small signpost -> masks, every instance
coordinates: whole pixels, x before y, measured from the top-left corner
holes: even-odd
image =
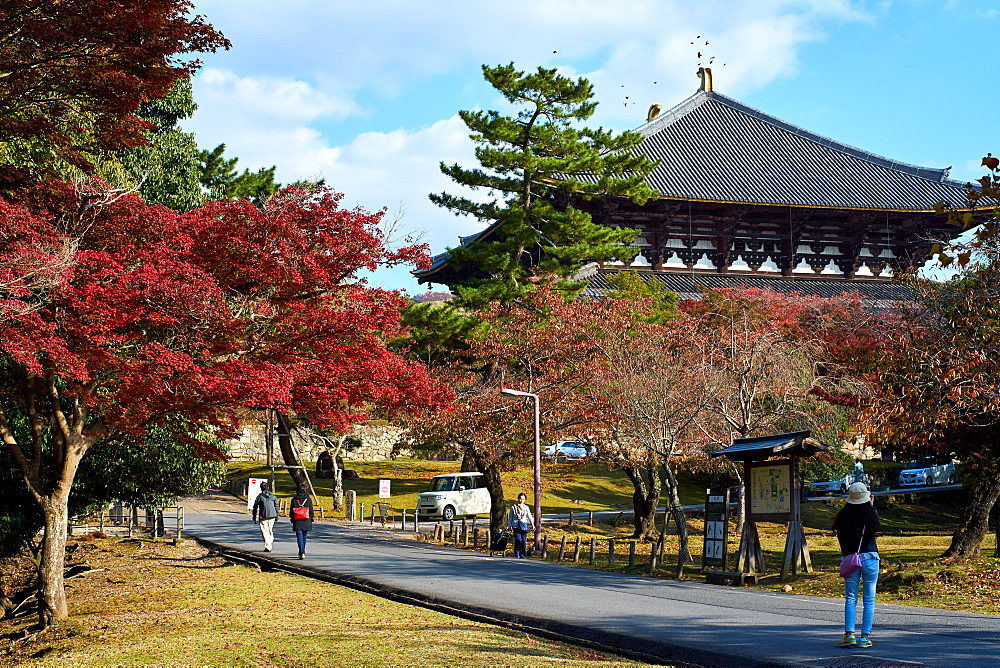
[[[703,570],[709,569],[728,570],[728,535],[729,513],[729,488],[707,489],[705,509],[705,531],[703,555]]]
[[[387,499],[391,498],[391,481],[386,479],[381,479],[379,482],[379,498],[383,499]]]
[[[266,482],[266,479],[254,478],[248,478],[247,505],[247,510],[252,511],[257,497],[260,493],[260,487],[261,483]]]

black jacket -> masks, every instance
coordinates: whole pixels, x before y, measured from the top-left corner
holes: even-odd
[[[294,508],[299,505],[303,505],[309,509],[309,515],[308,519],[297,520],[292,519],[293,530],[298,531],[309,531],[312,526],[314,515],[313,504],[307,493],[298,493],[293,498],[289,507],[289,516],[292,517]]]

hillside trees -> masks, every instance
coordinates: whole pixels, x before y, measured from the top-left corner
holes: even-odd
[[[520,72],[512,64],[493,67],[483,66],[484,78],[516,108],[513,117],[494,111],[460,111],[460,116],[470,130],[479,167],[441,166],[442,171],[460,185],[488,194],[485,201],[443,193],[429,196],[433,202],[458,214],[472,215],[489,226],[473,245],[449,249],[453,265],[471,267],[470,277],[452,287],[466,305],[481,307],[492,300],[517,301],[532,289],[531,276],[549,274],[569,278],[584,262],[634,257],[635,251],[626,246],[634,240],[635,230],[615,229],[592,222],[590,216],[567,203],[569,197],[622,196],[641,204],[656,194],[644,181],[655,164],[630,151],[642,138],[631,131],[615,136],[602,129],[579,128],[577,124],[590,118],[596,107],[590,82],[561,76],[553,69],[538,68],[534,73]],[[582,289],[580,282],[566,281],[559,288],[569,293]]]
[[[19,204],[0,202],[0,237],[17,243],[0,245],[0,264],[7,276],[0,299],[0,359],[11,381],[0,401],[0,434],[45,518],[46,538],[40,559],[40,621],[44,626],[67,616],[62,569],[69,494],[83,457],[100,439],[126,449],[140,444],[155,427],[192,446],[203,457],[219,456],[217,449],[193,437],[186,425],[193,424],[224,438],[239,429],[239,408],[250,405],[292,410],[321,425],[342,429],[361,417],[366,406],[380,406],[390,413],[445,405],[448,395],[420,366],[386,350],[384,341],[399,334],[401,298],[358,282],[354,273],[387,262],[420,260],[422,248],[384,249],[378,227],[380,215],[339,209],[340,195],[327,191],[311,196],[293,189],[280,192],[262,210],[245,201],[210,203],[184,214],[145,204],[136,197],[52,183],[22,194]],[[31,264],[12,256],[18,246],[33,248],[38,258],[65,253],[71,259],[39,285]]]
[[[59,164],[71,164],[86,171],[92,169],[92,157],[99,151],[124,149],[145,143],[144,133],[152,126],[135,115],[142,104],[165,96],[177,81],[188,77],[198,65],[197,61],[179,61],[178,53],[211,52],[229,47],[229,42],[201,17],[188,15],[193,6],[188,0],[151,0],[137,4],[128,0],[82,0],[70,3],[57,0],[13,1],[0,2],[0,188],[7,189],[59,172]]]

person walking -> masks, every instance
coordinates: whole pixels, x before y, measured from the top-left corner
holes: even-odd
[[[526,496],[523,492],[518,494],[517,501],[511,508],[508,518],[508,527],[512,531],[514,538],[514,545],[513,549],[515,558],[527,558],[527,551],[526,540],[528,532],[534,529],[534,525],[531,510],[525,503]]]
[[[268,482],[261,482],[260,491],[255,500],[252,511],[253,522],[258,523],[264,545],[264,552],[271,552],[273,544],[273,526],[279,514],[278,499],[271,491]]]
[[[846,505],[836,516],[833,527],[837,534],[842,556],[845,559],[857,553],[860,558],[861,567],[845,576],[845,622],[843,638],[837,645],[843,647],[871,647],[870,635],[873,623],[876,586],[880,568],[880,558],[876,542],[876,534],[881,531],[880,521],[871,499],[871,493],[863,482],[855,482],[850,486]],[[859,590],[859,584],[862,588],[862,601],[863,607],[861,631],[860,635],[856,634],[856,614]]]
[[[313,521],[313,504],[307,492],[307,487],[304,483],[299,486],[297,494],[292,498],[289,512],[292,526],[296,536],[298,548],[298,559],[304,559],[307,533],[311,528]]]

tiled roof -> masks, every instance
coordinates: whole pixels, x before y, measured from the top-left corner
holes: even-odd
[[[878,281],[848,280],[798,279],[782,277],[739,275],[722,275],[710,273],[694,273],[682,274],[650,272],[640,274],[648,280],[660,281],[669,289],[679,294],[682,299],[700,299],[703,295],[695,286],[713,289],[739,289],[756,288],[783,294],[797,293],[801,295],[831,298],[846,293],[860,296],[866,303],[882,308],[899,301],[912,299],[914,293],[903,285]],[[611,289],[606,276],[614,271],[602,270],[586,277],[589,283],[583,294],[592,297],[601,297]]]
[[[760,460],[773,455],[786,455],[793,451],[806,456],[819,451],[831,451],[831,447],[810,437],[810,431],[799,431],[790,433],[740,439],[735,439],[732,445],[711,453],[710,457],[723,456],[735,461]]]
[[[924,168],[894,161],[840,143],[785,122],[715,92],[700,91],[682,103],[636,130],[645,137],[638,150],[662,162],[647,179],[663,198],[819,207],[823,208],[928,211],[939,201],[962,207],[966,201],[964,183],[947,178],[947,169]]]

